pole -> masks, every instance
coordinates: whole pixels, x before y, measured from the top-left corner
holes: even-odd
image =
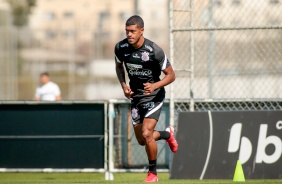
[[[215,31],[211,30],[209,32],[209,44],[208,63],[208,70],[209,74],[208,75],[209,79],[208,86],[209,98],[212,99],[214,95],[213,92],[213,84],[214,66],[214,32]],[[209,0],[209,28],[213,27],[213,8],[214,0]]]
[[[172,67],[174,63],[174,44],[173,27],[173,0],[170,0],[169,3],[169,26],[170,34],[169,32],[170,46],[170,60]],[[172,82],[170,85],[170,102],[169,106],[170,110],[170,125],[173,126],[174,126],[174,105],[175,107],[174,100],[174,85]]]
[[[14,73],[13,78],[14,76],[13,85],[14,86],[13,93],[14,93],[13,96],[13,100],[18,100],[18,91],[19,81],[18,83],[19,79],[19,59],[20,55],[19,40],[19,34],[20,34],[18,29],[15,29],[14,44],[15,45],[17,46],[15,52],[15,56],[17,57],[14,57]]]
[[[109,141],[109,157],[108,155],[109,163],[108,170],[106,176],[106,180],[114,180],[113,172],[114,168],[113,156],[114,136],[114,116],[115,114],[114,109],[114,105],[111,99],[109,102],[108,118],[109,116],[109,137],[108,135]]]
[[[105,176],[105,180],[108,180],[109,176],[108,167],[108,120],[107,122],[108,116],[108,103],[105,102],[104,105],[104,164]]]
[[[75,98],[75,65],[75,40],[76,42],[75,36],[75,32],[71,37],[71,42],[69,46],[68,59],[68,96],[69,100],[74,100]]]
[[[138,0],[134,0],[134,13],[135,15],[139,14],[138,5]]]
[[[189,109],[192,113],[194,110],[194,31],[190,31],[190,71],[191,69],[190,76],[190,104]],[[190,27],[193,28],[194,26],[194,1],[192,0],[190,2]]]

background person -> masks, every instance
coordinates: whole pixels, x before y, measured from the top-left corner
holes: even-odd
[[[55,83],[51,81],[50,82],[50,77],[48,72],[45,72],[40,74],[40,86],[36,89],[35,100],[40,101],[56,101],[61,100],[61,94],[59,86]]]

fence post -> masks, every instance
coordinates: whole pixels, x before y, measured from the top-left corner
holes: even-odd
[[[174,46],[173,39],[174,41],[173,34],[173,0],[170,0],[169,5],[169,10],[170,8],[169,15],[169,26],[170,32],[169,36],[170,42],[170,60],[172,66],[173,66],[174,60]],[[170,101],[169,106],[170,112],[169,110],[170,116],[170,125],[173,126],[174,126],[175,122],[174,124],[174,85],[172,82],[170,85]]]
[[[190,32],[190,104],[189,109],[190,111],[194,111],[194,32],[192,29]],[[190,27],[193,28],[194,26],[194,1],[192,0],[190,2]]]
[[[108,164],[108,104],[106,101],[104,104],[104,164],[105,176],[105,180],[109,180],[108,177],[109,179]]]
[[[108,144],[108,149],[109,147],[108,156],[108,169],[105,174],[105,180],[114,180],[113,172],[114,166],[113,155],[113,151],[114,133],[113,128],[114,130],[114,116],[115,118],[114,106],[113,101],[115,101],[111,99],[110,101],[109,99],[108,114],[109,121],[108,136],[109,139]]]

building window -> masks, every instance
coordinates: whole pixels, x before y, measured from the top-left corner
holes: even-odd
[[[119,14],[120,20],[124,21],[128,19],[130,15],[127,13],[122,12]]]
[[[53,12],[46,12],[44,15],[45,20],[49,20],[48,21],[55,19],[56,16],[55,15]]]
[[[45,33],[46,38],[49,39],[54,39],[56,37],[56,33],[53,31],[49,30],[48,29]]]
[[[76,37],[75,36],[76,34],[74,30],[66,30],[63,32],[63,36],[66,38]]]
[[[222,1],[220,0],[214,0],[214,4],[217,6],[221,6],[222,5]]]
[[[73,12],[67,11],[69,12],[65,12],[64,15],[65,18],[69,19],[73,18],[74,15]]]
[[[269,3],[272,4],[278,4],[279,2],[279,0],[270,0]]]
[[[241,0],[232,0],[232,4],[235,5],[240,5],[241,4]]]
[[[108,12],[102,12],[99,14],[99,18],[98,25],[100,30],[99,31],[103,30],[106,26],[107,24],[107,22],[110,16],[110,13]]]

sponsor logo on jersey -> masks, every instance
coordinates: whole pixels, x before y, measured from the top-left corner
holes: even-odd
[[[134,108],[133,108],[131,112],[132,118],[135,119],[138,117],[138,109]]]
[[[143,66],[141,65],[129,63],[126,63],[127,66],[129,70],[128,73],[132,76],[150,76],[152,75],[152,71],[147,69],[143,69]]]
[[[133,70],[129,70],[129,74],[133,76],[151,76],[152,75],[152,71],[150,70],[144,70],[146,69],[140,70],[135,70],[137,69]]]
[[[137,53],[132,56],[135,58],[140,58],[140,57]]]
[[[149,103],[142,104],[141,107],[145,109],[152,110],[153,109],[155,105],[154,102],[147,102]]]
[[[127,67],[132,70],[137,69],[143,68],[142,65],[135,64],[127,63],[126,62]]]
[[[124,54],[125,57],[129,56],[131,54]]]
[[[151,46],[145,45],[145,49],[146,47],[149,51],[150,50],[151,53],[153,50],[153,48]]]
[[[149,53],[147,52],[142,52],[141,54],[143,55],[141,57],[142,61],[146,61],[144,62],[149,61]]]
[[[129,47],[129,44],[127,43],[123,43],[125,44],[120,45],[121,48],[128,47]]]

